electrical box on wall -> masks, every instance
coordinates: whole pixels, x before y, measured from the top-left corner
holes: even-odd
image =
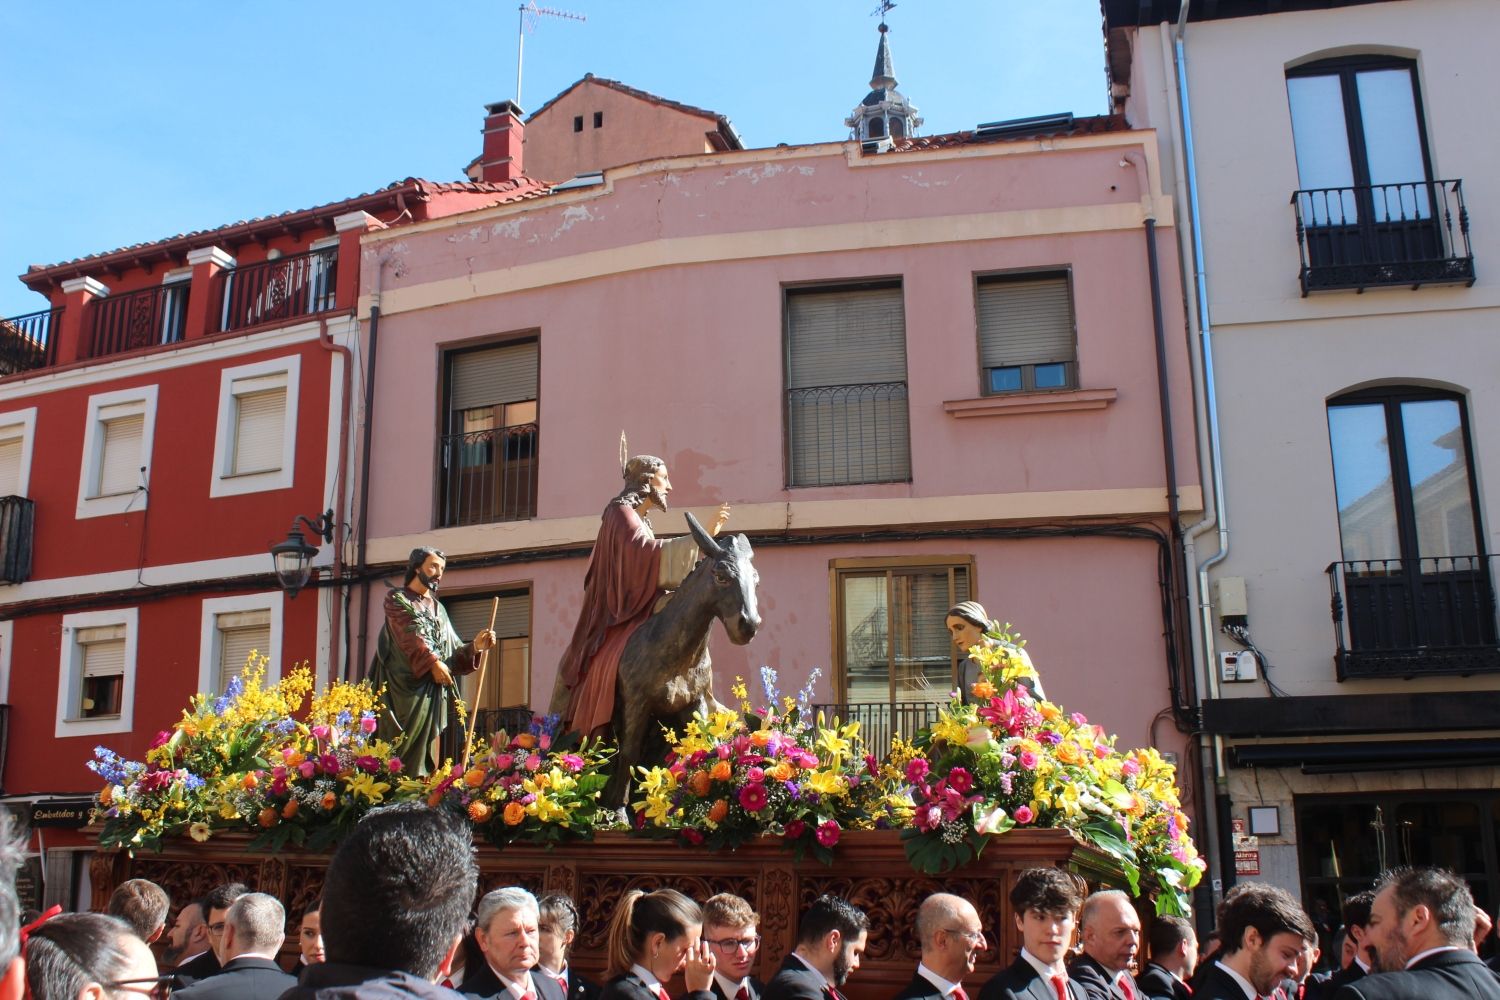
[[[1221,619],[1243,618],[1248,616],[1248,610],[1245,579],[1241,577],[1223,577],[1214,582],[1214,602]]]
[[[1254,653],[1246,650],[1235,652],[1219,652],[1220,678],[1221,682],[1241,682],[1257,680],[1259,675],[1259,663]]]

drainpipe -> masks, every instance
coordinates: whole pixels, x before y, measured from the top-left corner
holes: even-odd
[[[329,332],[328,321],[326,317],[320,319],[319,344],[325,350],[342,356],[342,399],[336,481],[339,485],[337,502],[331,505],[337,511],[344,508],[343,498],[347,495],[347,481],[345,477],[348,459],[352,381],[352,352],[348,346],[334,342]],[[333,598],[334,616],[330,629],[334,653],[334,663],[330,664],[330,676],[348,676],[347,670],[338,670],[341,661],[347,664],[347,643],[340,640],[341,619],[339,593],[347,594],[347,585],[339,587]],[[347,522],[343,517],[335,516],[333,542],[333,579],[343,580],[344,558],[344,545]]]
[[[1161,288],[1159,258],[1156,235],[1155,188],[1151,185],[1146,161],[1141,151],[1132,149],[1124,154],[1120,166],[1134,166],[1141,202],[1152,308],[1157,378],[1165,479],[1171,540],[1174,547],[1181,542],[1180,508]],[[1180,727],[1187,732],[1191,724],[1191,708],[1177,663],[1179,635],[1176,622],[1177,597],[1174,573],[1168,581],[1169,613],[1164,625],[1168,631],[1169,654],[1174,662],[1169,664],[1170,691],[1174,716]]]
[[[352,680],[364,674],[367,661],[369,602],[371,585],[367,575],[367,549],[369,526],[369,510],[370,460],[372,448],[373,406],[375,386],[381,294],[381,277],[387,258],[383,256],[377,260],[369,314],[370,333],[364,402],[364,421],[362,433],[356,555],[356,574],[360,581],[357,653],[355,661],[346,666],[346,679]]]
[[[1192,589],[1190,596],[1198,609],[1198,627],[1192,631],[1195,658],[1210,696],[1219,697],[1219,678],[1214,664],[1213,609],[1209,594],[1209,570],[1228,557],[1230,545],[1228,511],[1225,500],[1221,444],[1214,367],[1212,330],[1203,247],[1198,182],[1188,81],[1185,31],[1191,0],[1181,0],[1176,26],[1171,35],[1176,90],[1181,126],[1180,175],[1189,208],[1189,224],[1186,235],[1191,239],[1192,280],[1189,284],[1196,309],[1188,310],[1198,330],[1201,398],[1196,399],[1201,440],[1206,448],[1212,500],[1205,517],[1186,531],[1184,557]],[[1228,838],[1229,798],[1224,770],[1222,736],[1199,734],[1204,785],[1214,790],[1214,807],[1202,809],[1201,815],[1209,828],[1207,840],[1219,851],[1220,873],[1225,884],[1233,883],[1232,850],[1224,850]],[[1217,551],[1198,561],[1197,538],[1217,529]]]

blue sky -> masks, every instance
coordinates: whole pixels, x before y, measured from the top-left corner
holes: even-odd
[[[0,317],[42,309],[46,303],[15,279],[27,267],[348,197],[409,176],[452,181],[478,151],[484,103],[514,97],[519,0],[421,3],[265,0],[237,3],[167,0],[120,4],[12,0],[0,6],[0,37],[8,39],[5,80],[0,85],[0,188],[8,193],[0,219]],[[549,5],[587,15],[585,24],[544,18],[526,39],[522,107],[529,112],[588,72],[727,115],[750,147],[841,139],[844,118],[866,91],[877,40],[874,0],[766,0],[754,5],[708,0],[549,0]],[[926,134],[971,128],[978,122],[1065,111],[1085,116],[1106,111],[1107,93],[1098,0],[902,0],[888,17],[900,89],[921,109]]]

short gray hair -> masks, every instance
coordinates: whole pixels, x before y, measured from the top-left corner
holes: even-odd
[[[509,886],[490,891],[481,898],[476,909],[476,926],[487,931],[491,922],[497,914],[506,911],[528,909],[535,914],[539,914],[539,906],[536,898],[530,891],[514,886]]]
[[[286,918],[284,907],[275,897],[264,893],[253,892],[240,895],[229,907],[225,920],[235,931],[235,944],[239,952],[276,952],[284,942]]]
[[[1124,902],[1126,906],[1132,908],[1130,896],[1122,890],[1112,889],[1098,891],[1087,897],[1082,906],[1078,920],[1078,927],[1080,934],[1096,914],[1100,906],[1107,899],[1118,899]]]

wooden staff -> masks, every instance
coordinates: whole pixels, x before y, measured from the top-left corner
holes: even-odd
[[[476,692],[475,706],[471,710],[463,757],[463,769],[467,769],[472,749],[475,727],[477,723],[478,705],[482,701],[485,675],[489,649],[479,651],[479,662],[478,681]],[[493,632],[498,611],[499,598],[495,597],[492,601],[492,610],[488,630]]]

